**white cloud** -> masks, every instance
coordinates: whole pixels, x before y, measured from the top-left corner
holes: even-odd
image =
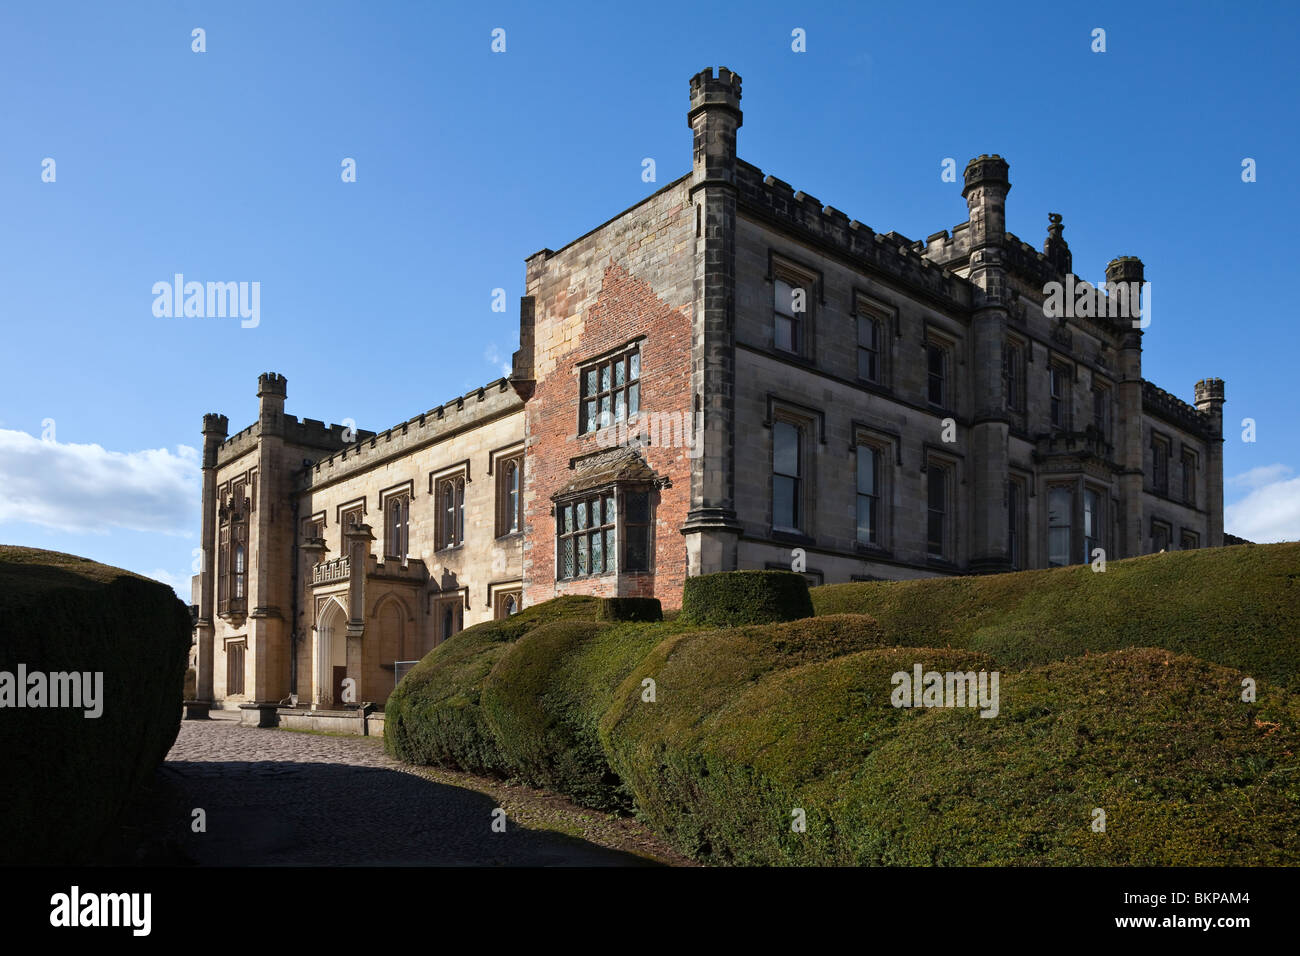
[[[156,569],[152,571],[141,571],[137,573],[170,586],[184,603],[189,604],[191,599],[192,589],[192,574],[176,574],[163,569]]]
[[[63,531],[104,534],[115,528],[178,535],[192,535],[200,498],[200,455],[197,449],[180,444],[173,453],[165,448],[126,452],[109,451],[96,444],[76,444],[42,440],[21,431],[0,429],[0,523],[27,522]]]
[[[1250,488],[1257,488],[1286,479],[1293,473],[1294,469],[1284,464],[1277,463],[1269,465],[1257,467],[1226,479],[1226,485]]]
[[[1226,484],[1251,489],[1244,498],[1225,507],[1225,531],[1243,538],[1261,543],[1300,540],[1300,477],[1290,478],[1294,470],[1282,463],[1254,468],[1227,479]]]
[[[502,377],[508,377],[512,374],[513,368],[511,361],[503,359],[498,346],[494,342],[485,349],[484,356],[485,361],[499,366]]]

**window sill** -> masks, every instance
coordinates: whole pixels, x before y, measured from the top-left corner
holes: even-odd
[[[807,535],[800,531],[795,530],[783,529],[773,527],[770,532],[770,537],[775,541],[779,541],[804,546],[813,546],[816,542],[814,538]]]
[[[865,544],[861,542],[857,542],[855,546],[856,551],[861,555],[867,557],[875,557],[889,559],[893,559],[893,552],[890,550],[878,544]]]
[[[598,573],[571,576],[566,578],[562,577],[556,577],[556,584],[578,583],[607,578],[617,577],[620,572],[614,571],[607,571]]]
[[[803,366],[810,369],[817,368],[815,359],[800,352],[789,351],[773,345],[769,350],[770,354],[782,360]]]

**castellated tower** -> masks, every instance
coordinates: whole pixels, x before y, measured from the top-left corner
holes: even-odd
[[[737,129],[742,125],[740,76],[723,67],[715,76],[711,67],[695,75],[690,82],[690,108],[687,119],[693,134],[693,160],[689,196],[695,212],[695,241],[694,318],[691,348],[691,389],[694,417],[702,416],[702,453],[694,460],[691,472],[691,507],[685,527],[688,574],[737,569],[737,541],[741,527],[737,520],[735,496],[735,347],[734,334],[737,191]]]
[[[1145,486],[1145,428],[1142,365],[1142,329],[1134,326],[1132,319],[1123,319],[1120,330],[1119,379],[1116,387],[1118,416],[1116,432],[1116,458],[1120,468],[1118,480],[1123,508],[1121,535],[1125,555],[1137,555],[1144,553],[1145,532],[1143,491]],[[1138,283],[1133,288],[1140,288],[1145,279],[1144,264],[1140,258],[1124,255],[1109,262],[1106,267],[1107,283]]]
[[[973,487],[970,566],[972,570],[1005,570],[1009,568],[1005,531],[1007,524],[1007,502],[1003,491],[1007,481],[1009,420],[1003,399],[1002,357],[1007,325],[1008,288],[1002,248],[1006,240],[1005,203],[1010,187],[1007,162],[998,155],[981,155],[967,163],[962,194],[967,203],[970,227],[970,281],[974,286],[972,298],[971,343],[974,362],[971,374],[972,413],[970,435],[970,479]]]
[[[196,701],[209,703],[213,698],[213,643],[214,587],[216,568],[215,541],[217,517],[216,482],[218,450],[228,435],[228,417],[214,412],[203,415],[202,491],[201,543],[199,577],[200,600],[196,631],[197,635]]]
[[[1206,509],[1209,514],[1209,522],[1207,546],[1219,547],[1224,544],[1223,515],[1223,407],[1225,400],[1225,387],[1222,379],[1214,378],[1198,381],[1195,386],[1194,400],[1197,408],[1207,420],[1211,436],[1207,456]]]

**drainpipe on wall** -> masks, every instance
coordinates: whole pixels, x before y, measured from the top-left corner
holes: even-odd
[[[300,531],[298,523],[299,499],[295,494],[292,499],[292,556],[291,563],[292,567],[291,626],[291,659],[290,696],[298,694],[298,648],[301,637],[299,619],[299,596],[298,589],[300,556],[299,547]]]

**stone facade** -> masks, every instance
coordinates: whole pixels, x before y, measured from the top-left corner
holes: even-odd
[[[285,416],[285,379],[262,375],[257,423],[230,437],[224,415],[204,416],[203,570],[197,578],[198,697],[228,706],[271,705],[296,695],[299,706],[385,701],[403,661],[415,660],[458,629],[566,593],[653,596],[676,608],[686,576],[736,568],[793,567],[818,582],[1004,571],[1223,544],[1222,380],[1198,381],[1190,405],[1141,378],[1143,262],[1123,256],[1108,263],[1101,297],[1075,275],[1061,217],[1052,213],[1041,253],[1005,230],[1010,165],[999,156],[977,156],[964,169],[965,221],[918,241],[874,230],[738,158],[741,80],[725,68],[692,77],[687,121],[694,142],[690,172],[557,252],[546,248],[529,258],[512,375],[376,435]]]

